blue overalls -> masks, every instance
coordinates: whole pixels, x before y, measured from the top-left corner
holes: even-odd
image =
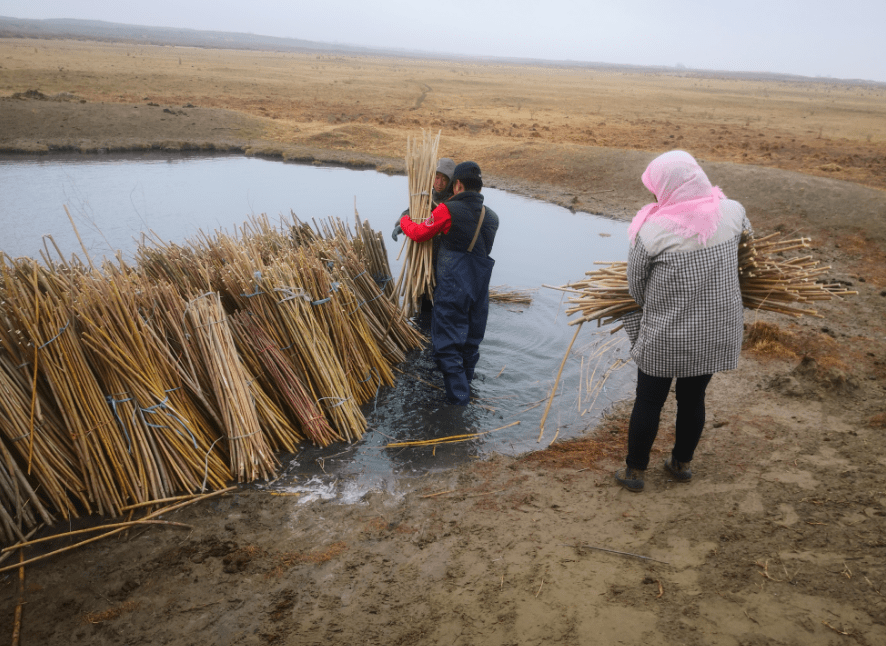
[[[431,329],[431,336],[435,362],[443,375],[447,398],[452,404],[468,405],[470,397],[470,385],[479,357],[479,347],[485,335],[489,306],[488,293],[491,274],[495,261],[489,255],[498,225],[498,216],[487,207],[473,250],[467,250],[477,228],[483,200],[483,196],[475,192],[464,192],[446,202],[453,222],[449,232],[443,236],[437,258],[436,281]]]

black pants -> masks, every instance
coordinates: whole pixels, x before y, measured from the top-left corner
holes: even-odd
[[[648,466],[652,445],[657,435],[662,408],[667,398],[673,378],[650,376],[638,370],[636,397],[629,425],[627,466],[636,469],[645,470]],[[677,378],[676,387],[677,410],[676,425],[676,439],[672,454],[674,460],[681,462],[690,462],[700,439],[705,420],[705,390],[713,375],[708,374],[694,377]]]

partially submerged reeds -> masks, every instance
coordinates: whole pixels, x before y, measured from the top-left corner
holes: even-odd
[[[421,140],[408,138],[406,158],[405,158],[409,189],[409,217],[414,222],[425,222],[431,215],[432,193],[435,174],[440,133],[433,137],[427,131],[423,131]],[[402,299],[404,313],[408,318],[420,312],[422,295],[432,299],[435,283],[433,263],[433,244],[431,240],[418,243],[406,237],[404,244],[406,254],[397,283],[397,293]]]
[[[741,239],[738,258],[740,287],[744,306],[750,309],[765,310],[796,317],[805,316],[822,317],[809,303],[857,293],[845,289],[841,284],[819,282],[819,278],[831,267],[819,267],[819,263],[810,256],[783,258],[785,252],[809,247],[810,240],[806,238],[782,240],[777,232],[757,240],[744,231]],[[585,322],[597,321],[598,326],[617,322],[627,314],[640,309],[628,291],[627,262],[594,262],[602,268],[587,272],[584,279],[560,287],[545,286],[572,294],[568,300],[567,314],[576,316],[569,321],[569,325],[579,325]]]
[[[532,299],[532,294],[534,290],[526,289],[512,289],[505,285],[501,286],[489,286],[489,301],[501,304],[518,304],[531,305]]]
[[[138,247],[133,265],[119,257],[96,268],[91,259],[45,260],[0,257],[0,543],[20,540],[35,523],[93,513],[117,515],[130,506],[147,504],[178,493],[217,490],[232,480],[245,481],[272,477],[277,465],[276,452],[294,452],[303,440],[325,446],[338,440],[357,440],[367,428],[360,406],[372,400],[381,386],[393,384],[392,366],[425,341],[397,305],[383,240],[357,217],[356,233],[339,220],[328,220],[312,228],[296,219],[273,227],[264,215],[247,221],[234,237],[224,232],[203,233],[181,245],[148,238]]]

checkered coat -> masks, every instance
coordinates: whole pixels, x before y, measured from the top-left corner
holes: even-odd
[[[716,231],[703,246],[695,238],[687,239],[666,230],[651,220],[643,224],[629,252],[627,274],[630,294],[643,310],[624,317],[625,328],[631,341],[631,355],[640,370],[649,375],[660,377],[685,377],[703,375],[736,368],[741,347],[743,331],[743,309],[738,276],[737,253],[742,230],[752,231],[743,206],[732,200],[721,200],[721,219]]]

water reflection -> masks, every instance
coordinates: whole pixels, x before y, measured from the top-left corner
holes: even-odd
[[[442,382],[427,351],[413,353],[399,369],[395,387],[380,390],[375,400],[363,407],[370,429],[361,442],[321,450],[308,446],[295,456],[282,456],[285,465],[273,487],[293,490],[307,486],[316,496],[321,489],[343,498],[362,495],[369,488],[392,489],[396,482],[495,453],[517,454],[545,447],[558,432],[560,438],[576,436],[594,424],[606,407],[629,394],[635,371],[627,369],[605,374],[615,360],[628,358],[624,332],[611,337],[607,329],[585,326],[567,363],[540,442],[539,423],[565,351],[574,332],[563,311],[564,294],[540,286],[559,285],[582,277],[598,261],[624,260],[626,253],[626,224],[487,188],[486,201],[502,218],[492,256],[497,260],[491,283],[517,289],[535,289],[531,306],[492,305],[473,391],[479,401],[466,409],[444,405]],[[384,235],[394,275],[398,275],[400,244],[393,243],[388,234],[407,202],[407,178],[378,173],[229,156],[171,158],[144,154],[87,158],[78,154],[60,158],[0,157],[0,224],[5,232],[0,249],[12,256],[41,254],[43,234],[51,234],[65,256],[82,251],[62,206],[67,205],[89,255],[131,254],[141,232],[151,231],[164,240],[181,242],[201,231],[232,230],[251,214],[288,215],[292,211],[304,222],[332,217],[351,222],[355,211]],[[476,439],[445,445],[386,448],[390,443],[423,440],[486,432]]]

